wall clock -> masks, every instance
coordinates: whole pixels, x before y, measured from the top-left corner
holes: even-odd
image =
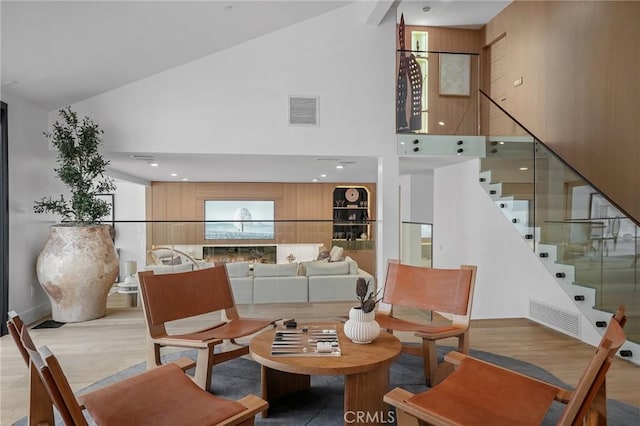
[[[350,188],[346,190],[345,195],[345,199],[349,202],[356,202],[359,198],[360,195],[358,190],[354,188]]]

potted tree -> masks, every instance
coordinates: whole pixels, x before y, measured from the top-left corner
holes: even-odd
[[[99,222],[109,213],[111,206],[97,195],[115,191],[115,184],[111,178],[104,176],[105,167],[109,164],[98,151],[103,131],[88,117],[79,120],[76,112],[69,107],[59,110],[61,122],[55,121],[53,131],[44,133],[58,151],[56,174],[67,187],[70,193],[69,200],[62,194],[57,200],[46,196],[34,204],[34,213],[55,213],[62,217],[63,223],[50,226],[49,236],[38,257],[36,266],[38,279],[51,301],[53,320],[61,322],[76,322],[98,318],[105,315],[108,292],[118,273],[118,258],[110,233],[110,226]]]

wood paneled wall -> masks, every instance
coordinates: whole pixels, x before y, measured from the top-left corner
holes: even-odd
[[[336,186],[364,186],[370,190],[370,218],[375,219],[375,183],[247,183],[221,182],[152,182],[147,195],[147,221],[173,221],[177,223],[159,224],[152,224],[151,240],[148,245],[187,244],[240,244],[265,243],[265,240],[252,240],[222,241],[204,240],[204,227],[201,222],[180,224],[179,221],[204,221],[204,200],[275,200],[275,221],[294,221],[298,220],[327,221],[315,223],[276,223],[276,244],[319,242],[330,248],[332,243],[333,228],[331,222],[333,218],[333,191]]]
[[[640,220],[640,102],[640,2],[612,1],[515,1],[508,6],[481,31],[483,47],[489,45],[495,40],[506,35],[506,58],[507,101],[504,108],[535,135],[635,219]],[[513,82],[522,76],[522,86],[513,87]]]
[[[428,72],[428,92],[429,112],[428,119],[429,133],[443,135],[475,135],[478,131],[478,116],[477,111],[479,83],[477,79],[479,64],[478,56],[471,56],[471,77],[470,96],[454,96],[440,95],[440,62],[437,54],[430,54]],[[405,35],[406,49],[410,49],[411,35],[413,31],[429,32],[427,49],[432,52],[449,52],[475,54],[480,54],[480,34],[478,30],[473,30],[405,25]],[[411,98],[407,96],[408,100],[407,111],[411,108]],[[426,49],[422,45],[421,50]]]
[[[471,79],[470,96],[454,96],[440,95],[439,90],[440,67],[438,54],[430,54],[427,73],[428,77],[428,130],[432,134],[476,135],[478,130],[477,109],[478,95],[479,56],[471,56]],[[480,35],[478,30],[459,29],[405,25],[405,49],[415,49],[417,46],[410,46],[412,31],[428,32],[428,46],[425,48],[432,52],[449,52],[473,54],[480,54]],[[411,98],[407,95],[407,112],[411,107]],[[423,45],[420,50],[426,50]],[[398,43],[397,48],[401,48]],[[422,70],[424,76],[425,70]],[[396,67],[397,73],[398,63]]]

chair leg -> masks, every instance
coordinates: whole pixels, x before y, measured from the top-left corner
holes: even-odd
[[[423,339],[423,351],[425,378],[426,384],[431,387],[435,386],[443,380],[455,370],[453,364],[446,362],[438,363],[438,358],[436,340]]]
[[[425,423],[422,423],[415,417],[407,413],[403,410],[396,408],[396,421],[398,426],[419,426]]]
[[[195,383],[204,390],[209,391],[211,380],[212,370],[214,363],[214,352],[213,347],[208,347],[206,348],[198,349],[195,374],[194,373],[194,379]]]
[[[29,373],[29,409],[28,422],[30,426],[42,425],[43,424],[54,425],[53,405],[45,388],[36,370],[36,367],[30,364]]]
[[[590,410],[587,415],[585,425],[592,426],[606,426],[607,422],[606,397],[606,381],[600,387],[593,401],[592,401]]]
[[[466,331],[466,332],[458,336],[458,351],[462,353],[467,354],[469,353],[469,338],[468,331]]]
[[[437,350],[435,341],[426,339],[423,339],[423,354],[424,372],[427,386],[431,386],[435,385],[434,380],[436,377],[438,360],[437,359]]]
[[[148,341],[147,350],[147,370],[150,370],[156,367],[161,366],[161,362],[160,345],[155,343],[151,341]]]

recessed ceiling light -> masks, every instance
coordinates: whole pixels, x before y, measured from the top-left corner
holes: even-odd
[[[446,124],[442,121],[440,121],[439,120],[438,125],[443,126]]]
[[[170,176],[175,177],[179,176],[178,175],[177,173],[171,173]]]
[[[337,164],[336,169],[342,169],[345,167],[342,165],[338,165]]]
[[[500,145],[504,145],[506,143],[504,141],[500,141],[499,143]]]
[[[180,179],[183,181],[188,181],[188,178],[185,177],[185,178]]]
[[[528,170],[528,167],[520,167],[519,169],[520,171],[524,171]]]
[[[320,177],[325,178],[327,177],[327,174],[321,174]]]
[[[316,178],[312,179],[312,182],[318,182],[318,179],[314,179]]]
[[[151,162],[149,162],[149,166],[153,167],[157,167],[160,165],[157,162],[153,161]]]

